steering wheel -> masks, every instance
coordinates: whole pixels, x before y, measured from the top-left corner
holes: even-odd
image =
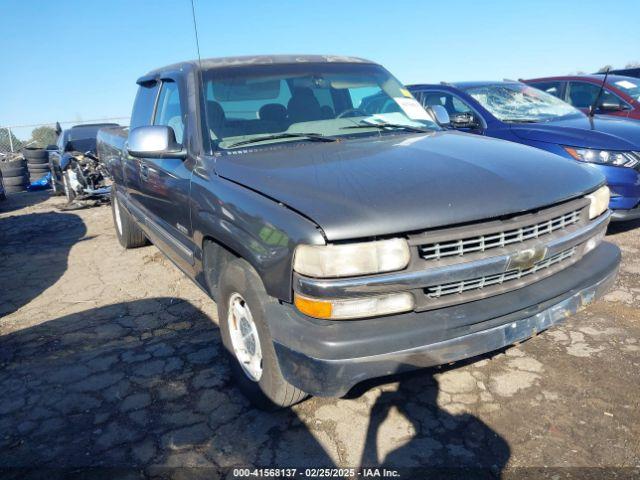
[[[368,114],[363,110],[359,108],[352,108],[343,111],[335,117],[338,118],[342,118],[360,116],[368,116]]]

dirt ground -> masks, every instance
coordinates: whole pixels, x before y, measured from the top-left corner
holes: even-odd
[[[109,206],[61,213],[62,198],[32,193],[15,195],[0,206],[0,467],[86,467],[209,466],[212,472],[232,466],[315,466],[482,467],[496,475],[502,470],[517,472],[519,467],[640,467],[640,222],[611,230],[606,240],[619,244],[624,256],[616,286],[606,297],[564,323],[518,346],[458,364],[388,378],[359,386],[345,399],[310,399],[288,410],[267,414],[252,408],[231,383],[218,331],[215,305],[152,246],[125,252],[116,241]]]

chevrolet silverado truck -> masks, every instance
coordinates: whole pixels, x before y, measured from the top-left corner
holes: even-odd
[[[292,405],[308,395],[341,396],[364,379],[460,360],[520,342],[559,322],[605,292],[615,279],[620,259],[619,248],[603,240],[610,217],[609,192],[602,174],[539,149],[440,128],[447,120],[441,109],[425,110],[396,78],[380,65],[358,58],[322,56],[264,56],[224,58],[180,63],[155,70],[140,78],[129,129],[103,129],[98,136],[98,152],[113,176],[112,205],[116,236],[124,248],[140,247],[151,241],[217,303],[217,316],[223,344],[231,356],[232,374],[240,389],[256,404],[267,407]]]

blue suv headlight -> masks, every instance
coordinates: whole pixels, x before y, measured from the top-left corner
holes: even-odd
[[[575,159],[581,161],[598,164],[633,168],[640,163],[640,153],[630,151],[626,152],[581,148],[564,146],[563,148]]]

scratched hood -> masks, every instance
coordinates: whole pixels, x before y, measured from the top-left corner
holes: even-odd
[[[617,150],[621,151],[640,150],[640,122],[612,117],[598,116],[590,120],[586,115],[575,116],[575,117],[542,123],[522,124],[513,124],[511,128],[512,132],[522,139],[569,146],[588,148]]]
[[[576,163],[537,149],[509,142],[454,132],[441,132],[427,135],[391,135],[330,143],[291,143],[269,148],[257,148],[244,154],[223,155],[217,159],[215,167],[218,175],[277,200],[316,222],[329,240],[354,239],[414,231],[507,215],[553,204],[591,191],[605,180],[601,175]]]

